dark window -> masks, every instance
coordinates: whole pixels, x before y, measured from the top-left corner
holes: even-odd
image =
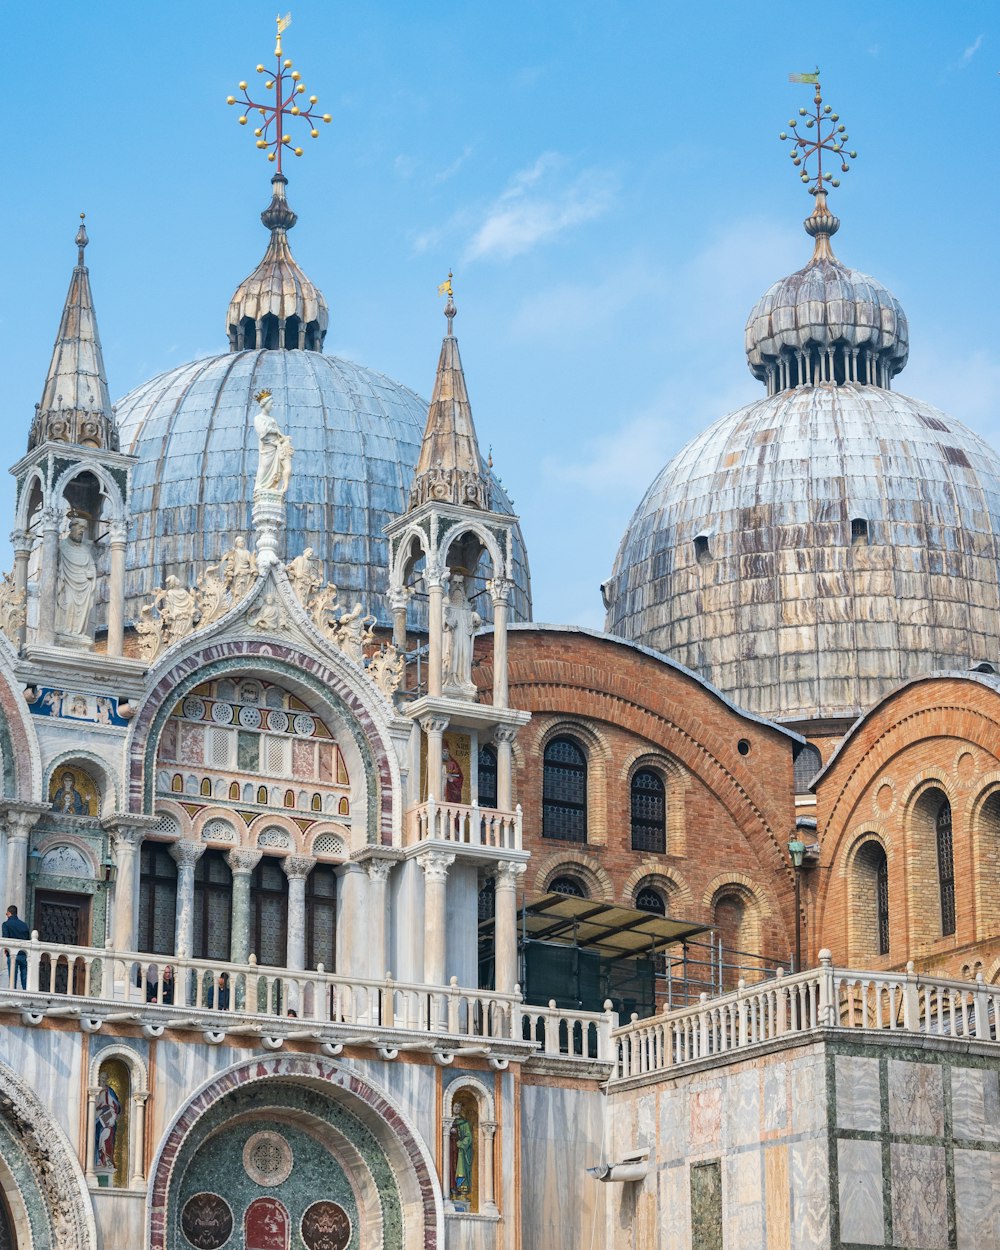
[[[251,877],[250,896],[251,930],[251,950],[256,954],[259,965],[285,966],[287,951],[287,878],[278,859],[265,857],[258,864]]]
[[[863,518],[854,518],[851,522],[851,535],[852,545],[857,546],[867,545],[869,538],[869,528],[867,520]]]
[[[306,883],[306,967],[315,970],[321,962],[327,972],[335,971],[336,943],[336,875],[332,866],[319,865],[311,871]]]
[[[497,804],[497,757],[495,749],[492,745],[486,745],[480,748],[478,755],[478,802],[481,807],[496,808]]]
[[[587,898],[587,891],[581,882],[573,876],[559,876],[551,881],[549,887],[550,891],[574,897]]]
[[[694,540],[694,549],[697,562],[702,565],[708,565],[711,561],[711,555],[709,539],[706,535],[697,535]]]
[[[952,819],[950,803],[946,799],[939,808],[936,820],[936,831],[941,913],[941,929],[943,937],[954,934],[956,929],[955,892],[952,833]]]
[[[230,955],[232,888],[232,876],[223,852],[208,850],[199,859],[195,869],[194,892],[194,944],[193,953],[195,958],[229,961]]]
[[[480,922],[492,920],[495,916],[495,878],[488,877],[478,892],[478,918]]]
[[[635,898],[635,909],[662,916],[666,916],[666,904],[664,898],[658,890],[647,886],[639,890]]]
[[[971,467],[970,463],[966,454],[962,449],[950,446],[944,446],[943,451],[947,462],[952,465],[962,467]]]
[[[646,768],[636,771],[631,782],[631,844],[633,850],[664,853],[666,848],[665,830],[666,826],[666,797],[664,784],[659,774],[651,769]]]
[[[586,757],[576,742],[569,738],[562,737],[551,740],[544,750],[543,773],[543,807],[542,836],[584,843],[587,839],[587,814],[586,810],[587,768]]]
[[[144,952],[160,954],[174,954],[177,878],[177,868],[165,845],[160,843],[147,842],[142,845],[140,856],[140,907],[138,929],[138,949]]]
[[[878,954],[884,955],[889,953],[889,894],[887,857],[884,850],[879,847],[879,853],[876,859],[876,901]]]
[[[811,782],[822,766],[822,760],[819,750],[810,743],[802,747],[794,757],[794,787],[796,795],[808,792]]]

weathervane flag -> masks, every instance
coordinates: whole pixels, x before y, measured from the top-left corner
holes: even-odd
[[[795,84],[806,84],[815,85],[819,83],[820,73],[819,66],[812,73],[795,73],[789,74],[789,82]]]
[[[453,294],[452,287],[452,276],[450,273],[449,277],[442,283],[438,287],[438,296],[451,295]]]

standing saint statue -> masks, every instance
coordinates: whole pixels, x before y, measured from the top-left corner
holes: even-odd
[[[472,681],[472,666],[473,636],[482,623],[482,618],[471,606],[465,591],[465,577],[454,573],[451,578],[449,596],[443,612],[443,625],[444,633],[442,653],[443,683],[445,690],[470,696],[475,694],[475,687]]]
[[[320,564],[314,557],[313,548],[307,547],[302,554],[296,557],[286,565],[287,577],[304,608],[308,606],[313,594],[322,586],[322,572]]]
[[[234,541],[234,546],[223,555],[221,564],[226,588],[231,593],[234,604],[246,596],[258,574],[257,562],[254,554],[247,549],[245,539],[241,536],[237,536]]]
[[[287,492],[291,472],[293,448],[290,438],[283,433],[271,413],[273,398],[269,391],[263,390],[255,396],[260,408],[254,418],[254,425],[259,441],[259,459],[254,488],[254,492],[272,492],[283,495]]]
[[[93,545],[87,536],[87,526],[84,518],[74,517],[69,520],[68,532],[59,545],[56,585],[56,634],[86,636],[88,622],[96,591],[97,568],[93,553]]]
[[[457,1101],[452,1105],[453,1118],[449,1134],[451,1146],[452,1172],[452,1180],[451,1195],[453,1199],[467,1201],[471,1198],[474,1142],[472,1128],[463,1111],[461,1103]]]
[[[115,1165],[114,1155],[118,1124],[122,1110],[120,1100],[111,1085],[105,1081],[101,1086],[95,1098],[95,1161],[97,1167],[113,1169]]]

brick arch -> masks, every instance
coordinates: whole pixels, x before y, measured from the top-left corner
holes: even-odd
[[[665,752],[646,748],[633,751],[623,762],[618,775],[619,782],[627,788],[631,800],[631,780],[640,769],[647,768],[660,774],[665,786],[666,822],[666,854],[682,856],[686,854],[686,834],[685,799],[690,783],[689,773],[671,756]]]
[[[254,1057],[240,1062],[210,1078],[179,1111],[165,1133],[151,1167],[147,1202],[149,1250],[168,1250],[174,1165],[204,1116],[218,1107],[229,1094],[254,1085],[263,1097],[278,1084],[310,1087],[351,1113],[376,1140],[392,1170],[403,1208],[402,1250],[444,1250],[443,1199],[430,1150],[402,1110],[382,1091],[351,1069],[316,1056],[293,1054]]]
[[[626,906],[634,907],[634,899],[640,888],[647,885],[659,890],[663,893],[668,904],[668,910],[672,915],[675,909],[694,909],[695,900],[689,885],[673,866],[665,867],[659,859],[646,859],[635,867],[625,880],[622,901]]]
[[[879,822],[864,822],[854,833],[841,858],[841,870],[838,875],[843,883],[844,904],[846,908],[845,925],[847,940],[847,960],[851,966],[867,966],[874,961],[893,957],[892,942],[893,925],[891,912],[894,894],[902,900],[905,896],[907,883],[905,861],[894,856],[891,836]],[[889,956],[884,956],[873,950],[870,936],[871,916],[860,915],[863,902],[857,879],[860,870],[860,860],[866,848],[873,845],[879,846],[885,854],[889,873],[890,939]],[[866,920],[869,927],[862,937],[862,927]]]
[[[309,692],[310,697],[344,719],[351,732],[365,769],[368,803],[368,841],[391,845],[401,830],[401,802],[394,802],[402,793],[399,765],[381,717],[376,717],[374,689],[370,703],[362,698],[349,676],[331,667],[328,663],[298,649],[271,641],[253,639],[212,643],[180,659],[162,673],[137,710],[126,741],[128,776],[127,810],[137,815],[153,811],[156,749],[165,720],[178,701],[202,682],[223,676],[266,675]]]
[[[992,806],[1000,806],[1000,770],[977,778],[977,788],[967,807],[965,832],[971,852],[973,879],[973,896],[975,936],[978,941],[996,936],[1000,923],[1000,811],[994,812],[987,810]]]
[[[587,721],[563,715],[550,722],[542,723],[536,743],[537,757],[543,762],[546,747],[554,738],[567,737],[578,741],[585,753],[587,761],[587,844],[604,845],[607,840],[607,821],[606,817],[608,773],[612,752],[600,731]]]
[[[614,888],[610,876],[595,858],[579,851],[556,851],[539,862],[535,874],[535,892],[542,893],[547,891],[549,882],[560,875],[580,876],[587,886],[590,898],[596,901],[610,903],[614,902]]]

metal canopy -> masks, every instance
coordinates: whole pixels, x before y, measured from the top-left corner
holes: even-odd
[[[520,932],[528,941],[545,941],[572,944],[596,951],[612,959],[647,955],[708,930],[710,926],[664,917],[648,912],[552,892],[535,899],[520,911],[518,918]]]

